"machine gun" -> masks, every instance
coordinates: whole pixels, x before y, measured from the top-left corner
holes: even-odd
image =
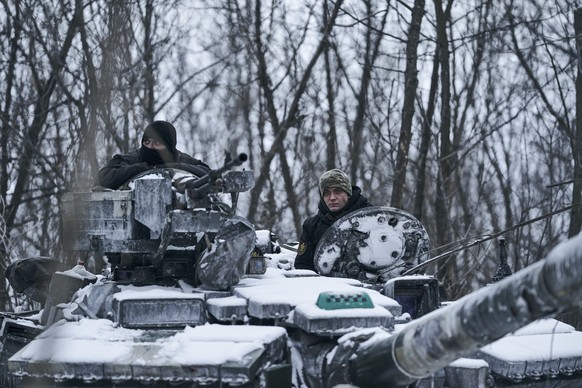
[[[192,180],[186,183],[185,188],[186,188],[188,197],[195,199],[203,199],[211,191],[222,184],[221,178],[226,171],[230,170],[234,167],[242,165],[248,158],[245,153],[240,153],[235,159],[229,160],[220,168],[216,170],[212,170],[206,175],[196,180]],[[227,186],[222,188],[221,192],[234,192],[240,184],[247,181],[246,179],[239,177],[232,179],[228,176],[224,178]]]
[[[63,198],[64,245],[67,250],[81,252],[96,252],[105,254],[111,264],[115,280],[136,284],[154,284],[182,277],[195,279],[195,262],[213,236],[221,236],[226,239],[244,235],[246,240],[254,239],[254,229],[248,221],[234,215],[236,207],[230,208],[218,198],[218,193],[237,194],[251,189],[254,185],[253,171],[231,171],[234,167],[240,165],[247,160],[247,155],[242,153],[219,168],[199,178],[186,172],[180,173],[170,167],[152,170],[132,178],[131,184],[126,184],[127,190],[107,191],[95,191],[88,193],[66,193]],[[248,244],[243,244],[231,254],[245,256]]]

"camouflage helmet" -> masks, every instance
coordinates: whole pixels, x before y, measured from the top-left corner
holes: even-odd
[[[319,181],[319,187],[321,195],[323,196],[323,194],[326,189],[334,187],[339,188],[346,192],[350,196],[352,196],[352,188],[350,178],[342,171],[338,169],[332,169],[322,174]]]

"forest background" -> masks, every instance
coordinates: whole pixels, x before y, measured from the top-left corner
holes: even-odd
[[[145,125],[155,119],[167,119],[178,128],[179,148],[217,168],[222,165],[226,150],[250,155],[246,167],[255,171],[256,188],[243,196],[239,213],[249,218],[258,229],[270,229],[284,242],[298,240],[303,219],[317,211],[319,175],[329,168],[343,168],[373,204],[398,207],[413,213],[427,228],[434,249],[431,256],[466,245],[473,246],[444,257],[427,269],[441,280],[453,300],[491,281],[499,261],[495,236],[507,239],[510,267],[515,271],[544,258],[551,248],[581,230],[582,163],[581,117],[582,93],[579,53],[582,14],[577,1],[515,0],[246,0],[124,0],[0,0],[0,266],[3,271],[14,259],[38,255],[74,260],[62,253],[59,210],[62,193],[73,190],[91,190],[98,169],[114,154],[137,148]],[[9,291],[5,278],[0,275],[0,306],[11,311],[21,302]],[[579,311],[570,316],[580,328]]]

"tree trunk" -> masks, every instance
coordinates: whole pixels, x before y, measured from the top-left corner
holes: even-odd
[[[6,208],[4,230],[6,238],[8,238],[13,227],[19,207],[22,203],[22,199],[26,191],[29,184],[34,160],[38,154],[39,144],[42,130],[45,125],[50,108],[51,98],[56,87],[70,49],[71,49],[74,37],[76,33],[82,10],[80,0],[78,0],[75,5],[74,16],[70,23],[61,49],[51,62],[51,73],[49,78],[45,81],[37,80],[37,99],[34,105],[34,112],[32,121],[28,129],[23,135],[25,139],[23,151],[18,166],[18,174],[11,198],[11,202],[7,204]],[[7,306],[8,298],[6,291],[6,287],[0,283],[0,307]],[[1,258],[3,265],[7,266],[7,256],[4,252],[0,252],[5,254]]]
[[[424,211],[425,193],[427,174],[427,163],[430,146],[430,142],[432,137],[432,125],[436,103],[436,97],[438,86],[438,79],[440,64],[439,56],[437,51],[434,56],[430,90],[428,97],[428,106],[425,114],[423,118],[423,122],[421,139],[421,143],[419,151],[419,157],[420,161],[417,176],[417,183],[413,215],[421,221],[422,221]]]
[[[143,18],[144,36],[144,40],[143,44],[144,50],[143,58],[145,66],[144,81],[144,102],[145,118],[148,123],[155,119],[155,77],[154,71],[155,67],[154,63],[153,54],[154,48],[152,44],[153,24],[152,20],[154,15],[153,4],[153,0],[147,0],[145,6],[145,14]]]
[[[13,26],[14,30],[10,45],[10,53],[5,76],[4,103],[2,109],[0,125],[0,136],[3,140],[0,143],[0,269],[2,272],[0,275],[0,307],[3,311],[8,310],[9,297],[8,296],[6,279],[4,275],[4,271],[8,265],[8,254],[9,232],[5,220],[6,199],[7,197],[9,177],[8,172],[8,167],[10,160],[9,150],[10,138],[10,121],[9,117],[12,101],[12,93],[17,57],[18,44],[22,25],[20,22],[20,1],[16,0],[14,5],[15,9]]]
[[[443,11],[443,5],[441,0],[435,0],[436,25],[437,33],[437,48],[441,62],[441,110],[439,167],[437,179],[437,194],[435,204],[435,209],[437,236],[437,245],[444,245],[450,242],[451,228],[449,208],[451,199],[453,169],[451,139],[451,98],[449,46],[447,31],[448,12]],[[454,279],[456,278],[457,268],[455,257],[451,256],[446,262],[439,266],[440,272],[439,278],[450,287],[455,285]],[[457,297],[449,292],[450,297]],[[449,0],[449,7],[453,0]]]
[[[259,173],[256,179],[255,186],[251,192],[249,212],[258,208],[260,196],[269,176],[273,158],[277,155],[282,159],[286,158],[283,146],[288,130],[297,124],[300,106],[300,101],[305,92],[313,70],[326,45],[343,1],[337,1],[316,50],[310,60],[300,80],[286,116],[283,120],[279,119],[270,79],[261,36],[262,32],[261,21],[260,3],[258,0],[255,6],[255,32],[253,44],[258,66],[258,81],[266,103],[266,111],[275,136],[271,148],[263,157]],[[289,199],[296,203],[293,181],[289,181],[289,176],[284,176],[286,189],[288,190]],[[301,219],[297,208],[292,209],[297,236],[301,231]],[[251,221],[255,220],[254,216],[249,214]]]
[[[437,196],[435,206],[437,233],[437,244],[444,244],[449,242],[449,233],[450,229],[449,214],[449,210],[450,178],[452,174],[451,145],[450,133],[451,129],[451,115],[450,106],[451,100],[450,81],[449,47],[446,27],[447,21],[447,15],[443,10],[443,5],[441,0],[435,0],[436,19],[437,25],[437,48],[441,62],[441,110],[440,137],[439,173],[437,179]]]
[[[388,12],[384,12],[380,27],[376,28],[372,25],[372,8],[370,2],[366,2],[367,12],[367,17],[366,21],[367,25],[365,55],[360,87],[357,96],[357,101],[356,116],[352,128],[350,150],[351,163],[350,176],[352,182],[357,182],[358,168],[360,168],[363,139],[365,124],[365,118],[368,105],[368,91],[372,76],[373,67],[378,56],[380,44],[382,40],[384,28],[386,21]],[[376,34],[376,39],[372,41],[374,31]]]
[[[582,8],[578,8],[574,13],[574,25],[576,37],[577,64],[576,87],[576,122],[573,143],[574,170],[573,175],[573,182],[572,203],[574,206],[571,211],[569,230],[569,238],[577,235],[580,231],[582,223],[582,206],[579,205],[582,200]],[[582,330],[582,309],[577,309],[560,315],[557,318],[570,324],[578,330]]]
[[[391,201],[391,206],[399,208],[403,208],[403,194],[406,181],[406,174],[410,144],[412,136],[412,126],[415,109],[415,100],[418,83],[417,58],[417,50],[419,42],[420,32],[422,20],[424,13],[424,0],[415,0],[410,22],[406,52],[406,60],[404,97],[402,111],[402,121],[399,141],[398,145],[397,160],[394,174],[393,189]]]
[[[578,8],[574,14],[574,22],[576,38],[576,45],[578,65],[576,80],[576,128],[573,141],[574,172],[573,181],[572,203],[574,206],[571,212],[569,231],[569,236],[572,237],[580,232],[582,221],[582,206],[579,205],[582,200],[582,8]]]
[[[325,44],[324,54],[326,81],[326,96],[328,104],[327,122],[329,127],[326,136],[326,171],[336,167],[336,148],[337,136],[335,118],[336,115],[335,110],[335,96],[334,85],[332,77],[332,73],[329,48],[330,44],[329,41]],[[327,0],[324,3],[325,11],[324,9],[325,24],[327,21]]]

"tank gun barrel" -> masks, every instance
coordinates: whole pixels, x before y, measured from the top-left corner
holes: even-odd
[[[495,284],[484,288],[461,299],[448,307],[435,311],[415,321],[393,336],[368,346],[361,346],[349,363],[350,381],[360,387],[404,386],[435,373],[458,358],[470,355],[479,348],[496,340],[538,319],[549,317],[573,307],[582,305],[582,233],[553,249],[547,258]]]

